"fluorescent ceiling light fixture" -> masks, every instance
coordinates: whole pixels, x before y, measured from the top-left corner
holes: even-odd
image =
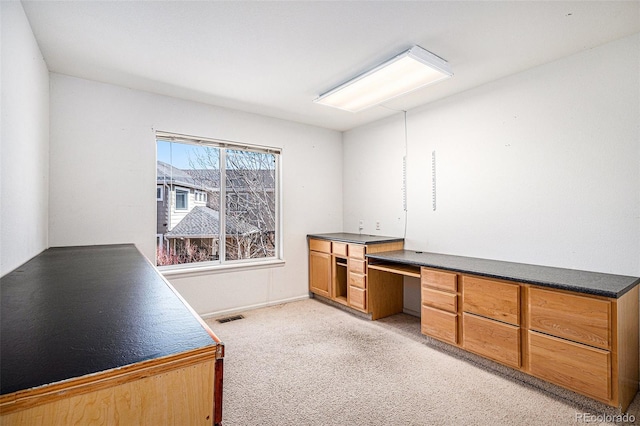
[[[430,84],[449,78],[453,75],[448,63],[439,57],[418,46],[414,46],[408,50],[392,58],[369,71],[358,76],[319,96],[314,102],[352,112],[358,112]]]

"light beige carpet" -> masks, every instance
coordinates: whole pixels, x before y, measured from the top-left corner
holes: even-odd
[[[544,425],[615,424],[601,413],[562,399],[510,377],[491,371],[432,346],[419,335],[419,319],[404,314],[372,322],[314,300],[314,299],[243,312],[244,319],[221,324],[212,319],[206,321],[225,344],[223,411],[224,426],[277,425]],[[627,413],[638,420],[640,400],[637,396]]]

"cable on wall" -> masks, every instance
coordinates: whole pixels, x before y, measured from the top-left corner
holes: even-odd
[[[404,121],[404,134],[405,150],[405,154],[403,158],[403,207],[405,216],[404,233],[403,237],[406,239],[407,231],[408,214],[407,201],[407,167],[408,145],[407,117],[407,111],[403,109]]]
[[[403,112],[404,135],[404,139],[405,151],[402,161],[402,205],[405,216],[404,227],[404,237],[406,240],[408,219],[407,194],[407,169],[408,147],[407,113],[407,110],[397,110],[387,107],[383,105],[379,105],[384,108],[389,109],[394,111]]]
[[[432,151],[432,207],[433,211],[436,211],[436,150]]]

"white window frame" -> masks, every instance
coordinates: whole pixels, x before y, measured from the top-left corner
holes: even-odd
[[[190,191],[191,190],[180,187],[174,186],[175,208],[176,211],[188,211],[189,209],[189,199]],[[185,207],[183,208],[179,208],[178,205],[178,192],[185,193],[186,195],[185,203]]]
[[[208,262],[200,262],[188,264],[158,266],[159,271],[165,276],[182,275],[193,275],[208,274],[214,272],[222,272],[230,269],[237,270],[282,266],[285,264],[284,257],[282,217],[282,152],[281,148],[199,137],[160,131],[156,131],[156,140],[189,144],[204,145],[221,148],[225,148],[220,151],[221,162],[225,161],[226,149],[275,154],[275,180],[274,185],[276,213],[275,228],[276,240],[275,255],[270,258],[263,258],[232,260],[224,260],[224,250],[220,255],[220,260]],[[226,203],[223,198],[225,193],[226,171],[224,167],[220,169],[220,229],[225,229],[226,211],[225,212]],[[205,191],[205,197],[209,198]]]
[[[206,191],[198,190],[196,188],[194,195],[195,201],[200,202],[207,202],[207,193]]]
[[[164,186],[162,185],[157,185],[157,201],[164,201]],[[160,195],[158,197],[158,190]]]

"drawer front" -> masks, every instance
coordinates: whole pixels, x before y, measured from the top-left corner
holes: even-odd
[[[421,285],[431,287],[444,291],[455,292],[457,291],[457,274],[450,272],[429,269],[427,268],[421,268]]]
[[[457,342],[458,319],[457,315],[439,310],[428,306],[422,305],[421,314],[421,332],[426,335],[431,336],[449,343],[456,344]]]
[[[349,260],[349,268],[350,272],[361,274],[365,274],[366,272],[366,261],[362,260],[358,260],[351,258]]]
[[[340,256],[347,257],[348,252],[346,243],[334,242],[332,242],[332,253],[335,255]]]
[[[350,244],[349,245],[349,257],[356,259],[365,260],[365,254],[366,250],[364,245]]]
[[[309,242],[309,249],[313,251],[316,251],[326,253],[331,253],[331,243],[330,241],[322,240],[310,239]]]
[[[529,328],[592,346],[607,349],[611,347],[610,323],[611,313],[611,302],[606,300],[536,288],[529,288],[528,304]]]
[[[463,345],[465,349],[484,356],[513,367],[519,368],[521,363],[520,350],[520,327],[515,326],[492,320],[463,312]]]
[[[349,273],[349,285],[353,287],[361,288],[362,289],[366,289],[366,276],[359,274],[353,273]]]
[[[457,294],[444,292],[426,287],[422,287],[422,304],[435,308],[453,313],[457,313]]]
[[[559,385],[603,401],[611,399],[611,356],[610,352],[532,331],[529,331],[528,346],[529,372],[533,375]]]
[[[463,311],[472,313],[516,325],[520,325],[519,297],[520,293],[520,288],[518,284],[512,284],[468,276],[462,276],[463,288]]]
[[[351,286],[349,288],[349,305],[354,308],[362,310],[366,310],[366,290],[357,287]]]

